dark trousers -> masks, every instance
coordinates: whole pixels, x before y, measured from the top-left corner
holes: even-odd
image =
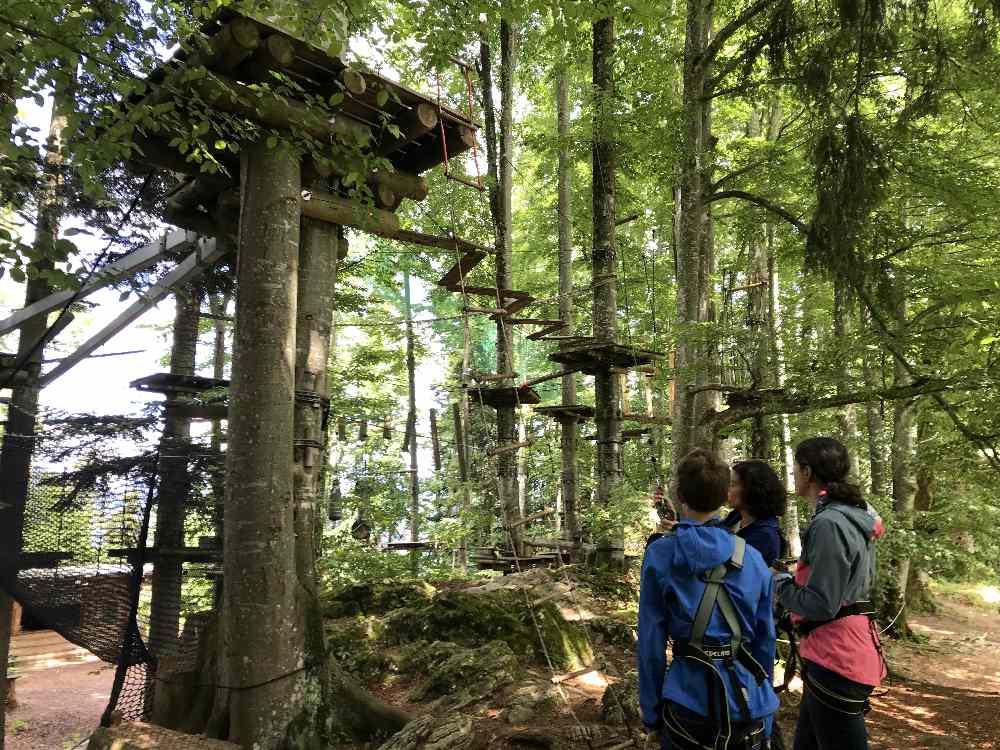
[[[687,733],[703,746],[714,747],[719,727],[704,716],[693,712],[682,706],[675,704],[667,704],[666,710],[672,710],[674,717]],[[660,744],[661,750],[678,750],[678,745],[673,741],[665,725],[660,731]],[[747,730],[749,725],[741,722],[733,725],[732,730],[734,736],[739,736]],[[754,726],[759,726],[759,722],[754,722]],[[740,749],[747,745],[739,745]]]
[[[874,688],[850,680],[830,670],[808,661],[803,661],[802,667],[805,679],[814,684],[814,689],[804,685],[803,695],[796,727],[793,750],[868,750],[869,746],[863,711],[847,710],[853,708],[852,704],[839,704],[829,693],[858,702],[866,701]]]

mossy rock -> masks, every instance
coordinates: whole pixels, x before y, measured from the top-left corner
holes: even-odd
[[[321,596],[321,608],[324,617],[332,619],[358,615],[379,615],[397,609],[425,604],[436,594],[436,589],[425,581],[391,581],[362,583],[343,587],[325,592]]]
[[[593,655],[586,635],[580,626],[564,619],[558,607],[551,603],[535,608],[534,624],[523,593],[509,589],[476,593],[454,591],[441,594],[425,606],[409,607],[391,613],[386,620],[386,637],[389,642],[404,643],[430,638],[450,641],[468,647],[475,647],[491,641],[504,641],[515,654],[524,654],[544,665],[546,650],[554,666],[563,669],[575,669],[592,663]]]
[[[441,664],[463,648],[455,643],[444,641],[435,641],[430,643],[422,639],[405,645],[400,650],[398,660],[398,669],[400,673],[407,674],[419,673],[425,674],[436,664]]]
[[[391,661],[379,642],[383,632],[383,624],[381,619],[376,617],[357,616],[352,618],[342,618],[338,620],[325,622],[324,627],[328,652],[333,656],[348,673],[364,681],[370,680],[385,674],[391,668]]]
[[[460,712],[454,712],[443,716],[426,715],[411,722],[402,730],[391,737],[379,750],[465,750],[473,745],[473,721],[471,717]]]
[[[636,643],[636,633],[635,626],[631,623],[623,621],[614,617],[595,617],[586,622],[591,631],[595,642],[611,645],[623,650],[630,651],[634,650]]]
[[[608,686],[602,698],[602,716],[606,722],[617,724],[624,724],[638,720],[640,716],[639,691],[639,678],[637,670],[631,670],[619,681]]]
[[[494,641],[477,648],[466,649],[450,644],[444,650],[437,644],[433,644],[428,648],[438,657],[451,652],[443,661],[432,661],[426,667],[426,680],[410,695],[413,701],[424,701],[448,695],[450,703],[465,706],[483,699],[499,689],[514,682],[519,670],[518,661],[510,647],[502,641]]]

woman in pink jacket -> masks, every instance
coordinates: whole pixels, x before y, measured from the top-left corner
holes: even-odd
[[[865,750],[869,747],[864,717],[869,709],[868,697],[885,675],[885,666],[869,600],[875,572],[875,540],[884,534],[880,517],[867,505],[857,486],[847,481],[850,464],[846,448],[836,439],[821,437],[806,440],[796,447],[794,473],[796,494],[806,499],[816,510],[803,538],[803,550],[794,575],[777,574],[775,597],[790,613],[800,635],[800,654],[805,688],[795,733],[794,750]]]

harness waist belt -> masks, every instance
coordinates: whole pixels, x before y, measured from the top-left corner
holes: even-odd
[[[699,660],[718,660],[730,662],[736,661],[746,668],[758,683],[762,683],[767,677],[766,672],[745,646],[738,646],[735,653],[731,644],[703,644],[702,648],[698,649],[685,640],[674,640],[673,645],[673,653],[675,658],[682,657],[692,657]]]
[[[812,621],[807,620],[800,623],[795,627],[802,638],[807,635],[817,628],[848,616],[863,615],[870,617],[874,616],[875,612],[870,601],[860,601],[842,607],[834,617],[828,620]]]

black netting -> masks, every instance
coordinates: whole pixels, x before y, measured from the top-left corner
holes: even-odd
[[[153,717],[160,672],[173,674],[195,670],[200,630],[212,620],[221,584],[221,494],[222,458],[217,449],[184,439],[163,440],[158,447],[118,457],[106,447],[59,445],[41,439],[36,450],[36,465],[55,467],[33,474],[25,509],[23,549],[15,578],[7,584],[28,619],[38,627],[51,629],[117,667],[113,691],[102,723]]]

